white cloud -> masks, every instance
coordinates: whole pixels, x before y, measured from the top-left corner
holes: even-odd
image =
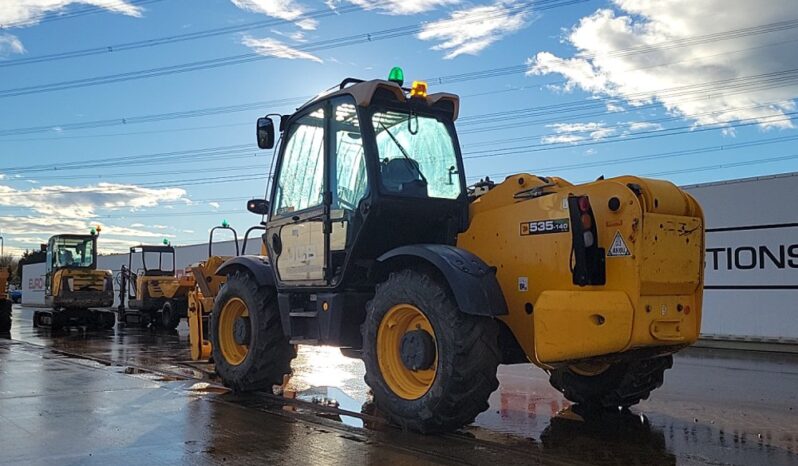
[[[634,106],[658,101],[671,113],[682,116],[700,125],[715,124],[741,119],[753,119],[763,127],[792,127],[792,122],[779,117],[796,108],[792,100],[798,93],[798,84],[793,80],[783,80],[780,87],[763,85],[763,79],[745,80],[749,77],[798,68],[798,55],[794,53],[794,43],[798,36],[797,28],[786,28],[766,34],[722,34],[726,32],[781,22],[795,15],[795,0],[771,0],[764,5],[746,0],[674,0],[664,1],[642,0],[613,0],[614,8],[601,9],[581,19],[568,33],[565,41],[576,49],[575,56],[563,58],[548,52],[541,52],[529,60],[531,74],[559,73],[566,78],[565,91],[577,88],[598,95],[616,97]],[[697,86],[723,80],[737,80],[725,87],[721,85]],[[725,39],[711,38],[693,39],[718,33]],[[677,93],[672,90],[684,86],[695,86]]]
[[[521,9],[516,5],[500,1],[492,5],[479,6],[456,11],[451,14],[449,18],[440,20],[425,24],[418,35],[419,39],[440,42],[431,49],[446,52],[445,59],[451,59],[463,54],[476,55],[483,50],[506,35],[513,33],[524,27],[528,23],[529,9]]]
[[[608,127],[602,122],[589,122],[587,123],[559,123],[547,125],[548,128],[552,128],[555,134],[544,136],[540,139],[543,144],[563,144],[565,143],[572,144],[588,140],[599,140],[612,135],[616,134],[616,128]]]
[[[621,112],[626,111],[624,107],[613,102],[607,102],[606,105],[607,111],[612,113],[617,112]]]
[[[374,0],[346,0],[349,2],[367,10],[379,10],[384,13],[391,15],[410,15],[432,11],[445,6],[459,4],[462,0],[391,0],[374,2]],[[343,1],[339,0],[326,0],[325,2],[329,7],[333,9]]]
[[[264,38],[260,39],[247,36],[242,37],[242,44],[252,49],[257,53],[264,56],[270,56],[279,58],[294,59],[302,59],[314,61],[319,63],[323,63],[322,59],[314,55],[291,47],[277,40],[269,38]]]
[[[178,188],[148,188],[126,184],[101,183],[93,186],[45,186],[22,190],[0,184],[0,206],[23,209],[28,213],[21,215],[0,217],[0,221],[6,241],[13,248],[36,248],[41,241],[30,242],[25,239],[46,238],[54,234],[88,232],[91,227],[98,224],[102,226],[101,251],[106,252],[124,250],[127,246],[137,243],[143,238],[158,238],[166,236],[162,230],[167,227],[163,225],[147,226],[141,223],[126,224],[123,220],[124,226],[98,221],[96,213],[100,210],[136,209],[159,206],[162,202],[184,200],[186,191]]]
[[[38,23],[43,15],[60,11],[72,4],[85,4],[104,9],[116,13],[124,14],[130,16],[141,17],[143,9],[126,0],[1,0],[0,5],[0,26],[26,26]]]
[[[185,190],[178,188],[148,188],[126,184],[101,183],[91,186],[60,186],[56,185],[44,186],[26,190],[19,190],[0,184],[0,206],[26,208],[41,214],[78,219],[90,218],[96,215],[97,210],[101,208],[115,210],[123,208],[137,209],[158,206],[160,202],[182,200],[186,194]]]
[[[209,202],[208,205],[214,208],[218,209],[220,206],[221,205],[217,202]]]
[[[641,121],[642,122],[628,122],[628,126],[630,131],[646,131],[657,130],[664,129],[662,125],[658,123],[653,123]]]
[[[20,54],[25,53],[25,49],[23,45],[19,39],[15,35],[4,33],[0,35],[0,57],[4,57],[8,56],[12,54]]]
[[[231,0],[234,5],[242,9],[289,21],[293,21],[299,28],[306,30],[314,30],[318,25],[318,21],[306,18],[302,19],[301,16],[306,13],[306,8],[293,0]]]

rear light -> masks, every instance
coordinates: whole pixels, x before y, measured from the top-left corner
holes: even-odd
[[[587,196],[582,196],[578,198],[578,205],[580,212],[585,213],[589,212],[590,210],[590,205],[589,200]]]
[[[585,230],[590,230],[593,224],[592,219],[590,215],[586,213],[585,213],[581,215],[581,219],[582,227]]]
[[[605,260],[604,249],[598,247],[596,223],[588,196],[568,196],[568,202],[572,232],[571,270],[574,284],[579,286],[594,285],[604,285],[606,281]]]

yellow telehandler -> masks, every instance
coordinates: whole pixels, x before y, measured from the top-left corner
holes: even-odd
[[[228,277],[214,273],[221,265],[232,258],[246,253],[249,239],[253,231],[265,230],[262,225],[252,226],[246,231],[241,249],[239,250],[238,236],[236,230],[225,220],[222,224],[211,229],[209,236],[208,249],[208,259],[187,268],[187,272],[193,276],[196,285],[188,294],[188,311],[189,339],[192,359],[196,361],[205,361],[211,359],[211,343],[208,338],[209,321],[215,298]],[[214,233],[218,230],[226,230],[232,232],[235,245],[235,256],[225,256],[215,255],[213,250],[214,240]],[[265,253],[262,248],[261,253]]]
[[[388,80],[349,79],[279,120],[280,140],[269,201],[249,202],[249,210],[267,217],[263,239],[267,254],[231,257],[214,273],[227,279],[214,300],[208,333],[215,367],[225,384],[239,391],[267,389],[282,382],[299,345],[334,345],[362,358],[376,407],[398,426],[421,432],[450,431],[470,422],[488,407],[488,397],[498,386],[497,365],[533,362],[550,374],[550,382],[571,401],[599,408],[616,409],[637,404],[663,383],[663,374],[672,364],[672,354],[696,341],[700,330],[703,283],[704,222],[700,205],[688,194],[669,182],[628,176],[575,185],[560,178],[519,173],[496,184],[486,180],[468,189],[455,124],[461,102],[454,93],[429,93],[423,81],[404,88],[401,70],[393,69]],[[274,147],[276,130],[271,115],[257,120],[258,146],[265,149]]]
[[[100,231],[99,227],[91,229],[90,234],[65,234],[52,236],[47,243],[45,289],[45,306],[52,310],[39,310],[34,313],[33,322],[35,327],[47,327],[58,329],[70,325],[84,325],[108,329],[115,325],[115,314],[108,309],[114,304],[112,271],[97,269],[97,241]]]

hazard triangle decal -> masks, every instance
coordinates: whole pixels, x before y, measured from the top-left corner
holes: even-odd
[[[631,254],[629,249],[625,243],[622,236],[619,231],[616,231],[613,241],[607,252],[607,257],[617,257],[630,256]]]

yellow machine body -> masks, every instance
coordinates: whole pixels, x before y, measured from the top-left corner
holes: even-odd
[[[74,308],[108,307],[113,305],[114,300],[111,270],[61,268],[52,272],[51,285],[45,299],[55,308],[67,307]]]
[[[221,287],[226,282],[226,277],[215,275],[216,270],[226,261],[232,257],[229,256],[211,256],[205,261],[190,267],[187,271],[191,273],[195,287],[188,292],[188,313],[189,337],[192,360],[198,361],[207,360],[211,357],[212,346],[208,337],[209,319],[213,308],[214,300]]]
[[[143,275],[136,278],[136,297],[146,297],[142,300],[130,300],[130,307],[135,309],[142,308],[139,310],[151,311],[158,310],[162,306],[164,301],[186,299],[188,292],[194,288],[195,282],[193,276],[149,276]]]
[[[471,203],[469,229],[458,236],[458,246],[471,251],[497,270],[497,277],[508,306],[508,314],[502,318],[531,362],[544,367],[570,365],[588,360],[610,360],[633,350],[650,350],[660,354],[672,353],[696,341],[700,331],[703,279],[704,223],[701,208],[690,195],[669,182],[632,177],[619,177],[575,186],[559,178],[542,179],[527,173],[509,177]],[[571,232],[528,233],[537,223],[569,219],[568,196],[589,196],[596,225],[598,246],[606,250],[606,282],[602,285],[579,286],[573,283],[571,267],[573,263]],[[607,203],[612,197],[619,201],[614,211]],[[517,194],[537,190],[536,197]]]

